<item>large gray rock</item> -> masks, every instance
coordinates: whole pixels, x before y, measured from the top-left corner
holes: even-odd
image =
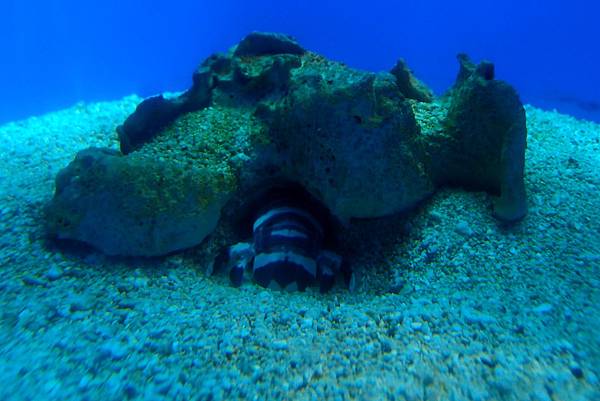
[[[200,169],[187,169],[172,163],[159,162],[138,156],[125,157],[112,150],[99,148],[89,148],[78,153],[74,161],[57,175],[55,196],[46,208],[46,225],[50,236],[60,239],[71,239],[85,242],[110,255],[156,256],[187,248],[201,242],[217,225],[220,210],[227,200],[232,183],[224,181],[223,177],[213,172]]]
[[[450,93],[450,102],[445,122],[445,133],[452,139],[444,143],[443,154],[436,157],[442,161],[433,172],[436,180],[439,184],[457,184],[471,188],[486,190],[497,197],[494,200],[494,215],[503,221],[515,221],[524,217],[527,211],[524,181],[524,167],[526,143],[526,129],[525,112],[516,91],[505,82],[494,79],[494,66],[489,62],[483,62],[478,65],[473,64],[465,55],[460,55],[459,60],[461,65],[457,81]]]
[[[434,99],[434,94],[425,84],[416,78],[403,59],[399,59],[390,72],[390,73],[395,76],[398,87],[400,91],[405,97],[422,102],[432,102]]]
[[[410,106],[398,89],[394,77],[388,73],[376,74],[352,70],[335,63],[321,61],[317,64],[309,64],[305,61],[302,69],[295,70],[290,80],[285,99],[275,104],[262,105],[257,112],[268,128],[270,144],[257,154],[258,165],[270,164],[278,168],[276,176],[299,183],[328,207],[332,214],[345,223],[352,218],[365,218],[380,217],[408,209],[433,192],[434,185],[420,160],[423,150],[418,142],[419,130]],[[266,175],[257,169],[255,178],[266,179]]]
[[[523,108],[514,89],[493,77],[493,64],[484,62],[476,66],[463,56],[458,81],[446,97],[437,100],[413,75],[403,61],[389,73],[373,73],[355,70],[305,50],[292,39],[281,34],[253,33],[227,53],[210,56],[194,73],[192,88],[175,99],[146,100],[118,130],[125,156],[93,150],[79,154],[71,166],[57,177],[57,190],[47,212],[47,224],[53,236],[88,242],[109,254],[158,255],[198,244],[213,230],[219,219],[227,224],[260,203],[272,188],[291,188],[323,206],[337,222],[348,223],[353,219],[383,217],[410,209],[443,185],[463,186],[496,194],[495,215],[503,221],[516,221],[526,213],[523,178],[526,131]]]
[[[291,54],[300,55],[305,53],[305,51],[297,42],[293,37],[279,33],[265,32],[253,32],[242,39],[235,49],[234,56],[238,57],[249,56],[259,56],[281,54]]]

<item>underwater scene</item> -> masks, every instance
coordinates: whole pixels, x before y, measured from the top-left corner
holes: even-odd
[[[9,0],[0,21],[0,84],[4,94],[0,107],[0,400],[197,400],[600,401],[600,99],[599,6],[590,1],[389,1],[223,2],[58,1]]]

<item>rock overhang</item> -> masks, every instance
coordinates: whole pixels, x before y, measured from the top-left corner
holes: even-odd
[[[472,64],[465,55],[460,57],[461,67],[456,84],[443,99],[436,99],[428,89],[414,77],[404,62],[399,62],[390,73],[372,73],[352,69],[305,50],[291,37],[279,34],[251,33],[227,53],[210,56],[194,73],[192,88],[175,98],[155,97],[144,100],[118,130],[124,160],[143,158],[145,163],[161,165],[156,184],[180,193],[196,193],[197,189],[185,187],[194,183],[173,183],[167,165],[221,180],[202,180],[208,183],[204,190],[214,194],[215,203],[195,210],[206,222],[205,227],[186,226],[194,235],[178,234],[160,224],[169,217],[169,204],[174,212],[185,205],[168,200],[168,196],[137,200],[152,211],[152,202],[156,202],[156,213],[148,214],[148,224],[155,224],[152,233],[139,232],[137,236],[151,235],[165,243],[164,252],[198,244],[211,232],[219,218],[230,218],[243,208],[249,195],[277,183],[292,183],[322,205],[335,220],[346,223],[355,218],[382,217],[410,209],[443,185],[464,185],[496,194],[495,215],[503,221],[517,221],[526,214],[523,179],[526,132],[523,109],[516,93],[508,84],[494,79],[492,63]],[[84,207],[75,200],[62,198],[58,189],[48,209],[79,210],[83,213],[99,214],[91,201]],[[48,224],[50,233],[58,237],[89,241],[90,236],[63,231],[55,224]],[[129,241],[122,237],[121,254],[146,254],[138,250],[144,238]],[[113,227],[94,228],[104,238],[110,238]],[[113,211],[104,209],[101,213],[123,213],[117,201]],[[78,163],[77,175],[92,174]],[[130,179],[135,174],[124,177],[105,177],[108,181]],[[130,202],[126,191],[119,194],[122,203]],[[177,241],[178,235],[182,238],[195,238],[194,243]],[[97,241],[94,246],[106,252],[108,248]],[[54,215],[48,212],[47,222],[57,221]],[[71,174],[68,167],[59,177]]]

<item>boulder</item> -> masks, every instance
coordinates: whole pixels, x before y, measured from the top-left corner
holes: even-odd
[[[449,95],[450,100],[446,118],[444,122],[446,139],[442,151],[435,155],[439,162],[432,172],[438,185],[455,184],[476,189],[483,189],[496,196],[494,203],[494,215],[503,221],[515,221],[524,217],[527,211],[524,181],[524,166],[527,131],[526,130],[525,111],[515,90],[505,82],[494,79],[494,68],[492,63],[485,61],[475,66],[465,55],[459,55],[461,66],[457,81]]]
[[[395,76],[398,87],[400,91],[405,97],[422,102],[432,102],[434,98],[433,92],[422,82],[416,78],[403,59],[400,59],[390,72]]]
[[[136,108],[135,112],[128,117],[123,124],[117,127],[117,131],[120,143],[121,153],[127,154],[141,148],[145,143],[150,141],[166,127],[184,113],[205,108],[210,103],[210,93],[213,84],[211,70],[202,66],[193,74],[193,85],[189,90],[180,95],[167,98],[162,95],[152,96],[142,101]]]
[[[465,56],[460,56],[461,67],[455,86],[439,100],[411,74],[403,60],[389,73],[374,73],[356,70],[303,49],[296,41],[282,34],[251,33],[229,52],[212,55],[194,72],[192,88],[175,98],[152,98],[143,102],[118,130],[123,154],[101,149],[89,149],[78,154],[73,163],[57,176],[55,196],[47,207],[46,222],[50,235],[90,243],[108,254],[156,256],[199,244],[215,227],[218,221],[228,225],[265,201],[264,197],[290,189],[321,205],[336,223],[349,224],[355,219],[383,217],[409,210],[444,185],[458,185],[495,194],[494,215],[503,221],[516,221],[526,214],[524,182],[525,115],[517,94],[508,84],[494,79],[493,63],[485,62],[475,65]]]
[[[309,63],[305,60],[303,69],[294,70],[285,99],[280,102],[260,105],[257,114],[268,128],[269,146],[265,146],[258,154],[256,165],[276,167],[277,173],[272,177],[297,182],[327,206],[333,215],[344,223],[353,218],[368,218],[381,217],[409,209],[434,191],[434,186],[420,159],[423,151],[418,142],[419,130],[409,105],[398,89],[393,76],[387,73],[377,74],[352,70],[340,64],[327,62]],[[267,169],[257,170],[251,182],[267,180]]]
[[[138,156],[124,156],[113,150],[101,148],[90,148],[79,152],[72,162],[57,175],[55,195],[45,210],[46,227],[50,236],[59,239],[69,239],[85,242],[110,255],[139,256],[157,256],[184,249],[199,243],[214,229],[218,221],[220,210],[227,200],[233,185],[226,177],[214,171],[196,168],[188,169],[172,163],[166,163]]]
[[[301,55],[306,52],[297,42],[293,37],[279,33],[261,32],[253,32],[242,39],[235,49],[234,53],[234,57],[257,56],[283,54],[288,54]]]
[[[146,99],[136,107],[136,112],[129,116],[124,123],[117,128],[120,143],[121,151],[126,154],[140,147],[140,145],[150,140],[163,128],[180,114],[184,104],[178,99],[166,99],[161,95],[157,95]]]

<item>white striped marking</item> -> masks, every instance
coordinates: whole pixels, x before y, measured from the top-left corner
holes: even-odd
[[[276,236],[290,238],[307,238],[306,234],[300,231],[288,229],[278,229],[280,230],[275,230],[271,232],[271,236]]]
[[[316,270],[317,268],[315,259],[303,256],[293,252],[274,252],[272,253],[259,253],[254,259],[253,270],[255,271],[272,263],[289,262],[299,266],[308,272],[311,276],[316,277]]]
[[[307,218],[319,232],[323,232],[322,231],[321,225],[314,219],[312,215],[302,210],[297,208],[287,207],[282,207],[278,208],[272,209],[267,212],[259,217],[255,222],[253,226],[253,231],[255,231],[263,224],[268,220],[279,214],[287,213],[291,213]]]

